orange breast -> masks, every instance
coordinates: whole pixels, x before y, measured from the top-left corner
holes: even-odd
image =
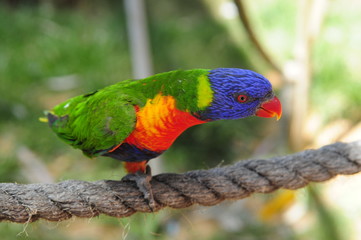
[[[147,149],[153,151],[163,151],[169,148],[178,136],[186,129],[194,125],[200,124],[205,122],[194,117],[189,112],[177,110],[175,103],[175,99],[171,96],[163,96],[159,94],[153,99],[149,99],[144,107],[140,108],[137,108],[137,120],[135,129],[129,137],[124,141],[141,149]]]

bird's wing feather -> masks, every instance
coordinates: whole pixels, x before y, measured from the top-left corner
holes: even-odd
[[[101,90],[103,91],[96,92],[73,98],[57,106],[53,111],[48,113],[49,124],[59,137],[74,147],[82,150],[86,155],[91,156],[101,155],[116,146],[122,143],[130,134],[134,129],[136,121],[135,103],[125,94],[117,93]]]

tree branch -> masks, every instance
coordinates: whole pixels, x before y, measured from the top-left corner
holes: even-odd
[[[213,168],[214,169],[192,171],[181,174],[166,173],[154,176],[151,182],[156,205],[153,211],[158,211],[164,207],[183,208],[196,204],[209,206],[217,204],[224,200],[245,198],[253,193],[269,193],[280,188],[291,189],[297,189],[305,186],[311,182],[322,182],[340,174],[344,175],[353,174],[361,171],[361,141],[350,143],[337,143],[325,146],[316,150],[309,150],[286,156],[271,158],[267,160],[259,159],[241,161],[229,166]],[[0,183],[0,221],[6,220],[20,223],[31,222],[40,219],[45,219],[51,221],[63,221],[74,216],[88,218],[103,214],[116,217],[126,217],[138,212],[152,212],[141,192],[137,188],[135,183],[131,181],[121,181],[105,180],[93,182],[89,182],[74,180],[69,180],[53,184],[26,184]]]
[[[253,29],[249,20],[249,18],[246,12],[247,12],[244,6],[243,0],[234,0],[235,5],[236,4],[237,8],[241,21],[250,40],[252,42],[256,49],[264,60],[276,71],[280,73],[282,73],[281,69],[280,68],[267,52],[258,39]]]

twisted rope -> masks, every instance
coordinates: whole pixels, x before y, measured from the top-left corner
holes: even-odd
[[[242,199],[253,193],[268,193],[280,188],[291,189],[297,189],[305,186],[310,182],[322,182],[340,174],[346,175],[361,172],[361,141],[351,143],[337,143],[325,146],[316,150],[308,150],[291,155],[273,158],[266,160],[247,160],[238,162],[233,165],[205,170],[192,171],[181,174],[166,173],[153,176],[151,183],[156,204],[153,211],[158,211],[164,207],[183,208],[196,204],[211,206],[227,199]],[[26,184],[0,183],[0,221],[7,220],[13,222],[23,223],[44,219],[51,221],[63,221],[73,216],[89,218],[102,214],[117,217],[126,217],[138,212],[151,212],[146,200],[133,181],[121,181],[105,180],[93,182],[89,182],[74,180],[70,180],[53,184]]]

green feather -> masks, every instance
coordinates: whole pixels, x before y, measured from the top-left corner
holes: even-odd
[[[173,96],[176,101],[176,106],[179,110],[195,112],[206,106],[198,104],[199,95],[204,91],[200,91],[199,85],[200,78],[203,82],[201,86],[205,85],[203,76],[207,76],[209,70],[205,69],[196,69],[184,71],[180,70],[157,74],[140,80],[126,80],[115,84],[94,92],[72,98],[58,105],[51,111],[47,113],[49,125],[58,136],[73,147],[81,149],[88,156],[95,156],[103,154],[124,141],[131,133],[134,129],[136,121],[136,114],[134,106],[143,107],[148,99],[153,99],[156,95],[160,93],[165,96]],[[206,93],[210,94],[206,88]]]

